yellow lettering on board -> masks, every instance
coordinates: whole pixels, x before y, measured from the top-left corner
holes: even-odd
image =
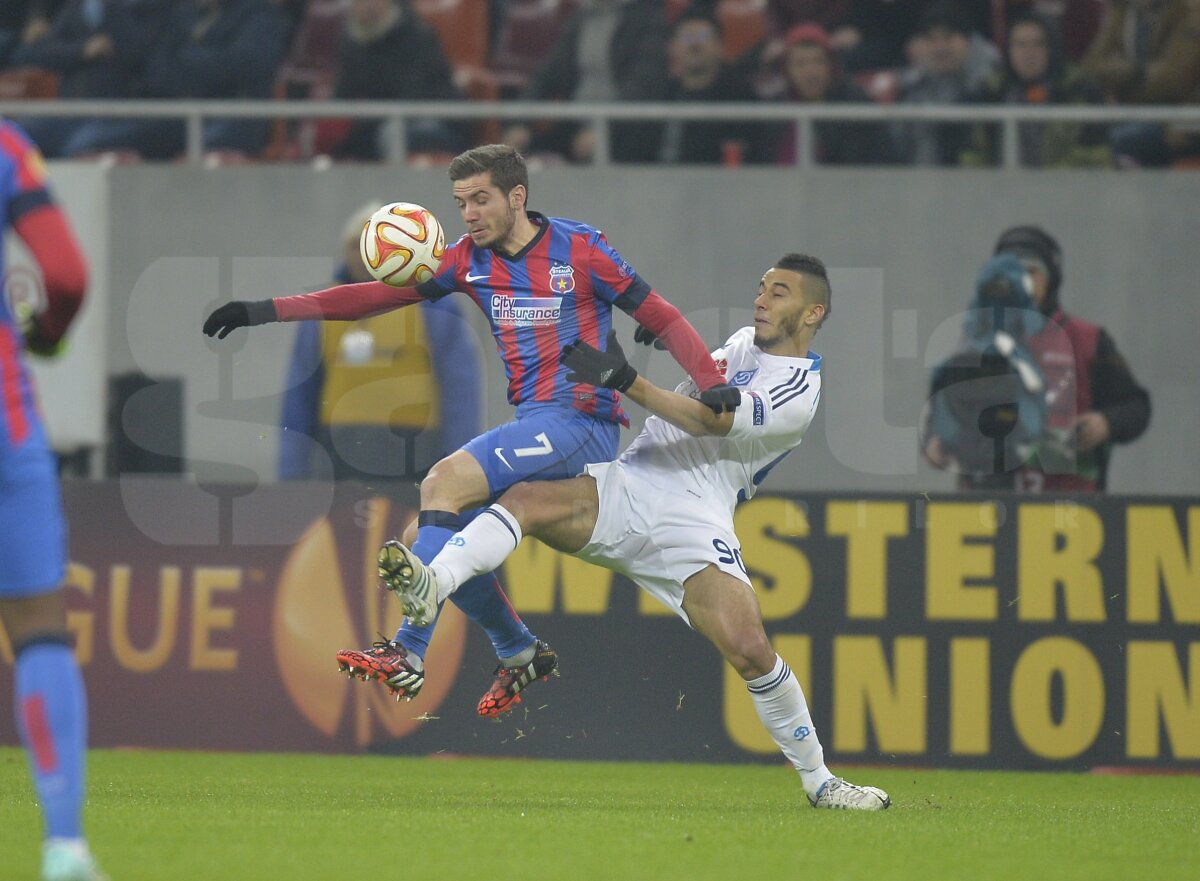
[[[990,641],[983,638],[955,638],[950,641],[950,663],[949,738],[950,752],[955,755],[986,755],[990,748],[991,693],[990,656]]]
[[[995,502],[940,502],[928,504],[927,511],[926,569],[926,615],[931,620],[972,620],[991,621],[996,619],[998,606],[996,587],[990,583],[975,586],[967,585],[968,579],[989,580],[994,578],[995,570],[993,544],[968,543],[969,538],[993,538],[996,532]]]
[[[1135,623],[1157,623],[1163,619],[1160,604],[1160,585],[1168,598],[1174,621],[1180,624],[1200,624],[1200,506],[1189,507],[1187,514],[1187,538],[1186,546],[1173,510],[1168,506],[1131,506],[1126,509],[1127,531],[1126,558],[1127,564],[1128,620]]]
[[[826,531],[830,536],[846,537],[846,605],[848,618],[883,619],[887,615],[888,559],[888,540],[908,535],[908,505],[903,502],[830,501],[826,508]]]
[[[1160,757],[1160,718],[1170,743],[1170,759],[1200,759],[1200,643],[1190,643],[1187,648],[1187,676],[1181,670],[1175,645],[1169,642],[1129,642],[1127,647],[1126,708],[1127,756],[1133,758],[1156,759]]]
[[[1025,621],[1054,621],[1056,614],[1057,588],[1062,588],[1066,620],[1073,622],[1101,622],[1105,620],[1104,589],[1101,573],[1095,562],[1103,546],[1104,538],[1103,524],[1098,514],[1092,509],[1072,503],[1070,517],[1063,517],[1063,504],[1038,504],[1022,503],[1018,513],[1018,619]]]
[[[926,751],[927,701],[927,651],[925,639],[920,637],[899,637],[894,640],[892,669],[888,664],[881,638],[872,636],[840,636],[834,640],[834,682],[833,705],[834,749],[839,752],[864,752],[867,748],[868,714],[879,750],[886,753],[920,754]]]
[[[112,567],[110,578],[110,644],[118,664],[129,671],[142,673],[154,671],[162,667],[173,651],[178,624],[181,589],[181,573],[179,567],[165,566],[160,571],[158,590],[158,614],[153,639],[146,649],[138,649],[133,645],[129,633],[129,612],[131,588],[131,568],[125,564]]]
[[[803,508],[791,500],[780,498],[765,498],[750,501],[738,508],[734,517],[735,531],[742,543],[742,556],[756,591],[764,621],[787,619],[804,608],[810,598],[812,586],[812,568],[805,553],[786,539],[806,538],[811,533],[808,518]]]
[[[215,594],[219,591],[239,591],[243,574],[239,568],[221,567],[197,567],[193,577],[192,613],[190,648],[190,669],[195,670],[234,670],[237,666],[237,650],[232,648],[214,648],[211,644],[212,632],[218,630],[231,630],[236,622],[234,609],[215,605]]]
[[[610,571],[554,550],[535,539],[527,538],[507,559],[503,566],[505,588],[515,608],[522,613],[547,614],[556,610],[556,596],[561,596],[562,611],[567,614],[598,615],[608,611],[612,577]]]
[[[1103,721],[1106,696],[1101,668],[1095,657],[1083,644],[1069,638],[1047,637],[1027,646],[1016,662],[1011,680],[1010,702],[1014,726],[1019,737],[1032,754],[1049,759],[1066,759],[1078,756],[1094,743]],[[1063,700],[1061,719],[1056,721],[1052,712],[1051,683],[1056,676],[1061,677]]]

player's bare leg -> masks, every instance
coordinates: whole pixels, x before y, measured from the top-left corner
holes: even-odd
[[[688,579],[684,585],[683,610],[694,628],[709,639],[746,682],[757,712],[772,737],[799,773],[810,803],[815,807],[860,810],[883,810],[891,804],[888,795],[878,788],[856,786],[834,776],[824,764],[823,753],[802,689],[787,665],[775,652],[763,628],[760,608],[753,592],[743,581],[710,565]]]

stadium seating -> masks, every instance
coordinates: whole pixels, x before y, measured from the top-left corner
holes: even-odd
[[[512,94],[520,92],[562,33],[565,23],[578,7],[578,0],[509,0],[490,63],[491,69],[502,92]]]
[[[719,0],[716,6],[716,13],[723,31],[723,39],[726,58],[730,60],[736,59],[761,42],[766,37],[766,10],[767,0]]]
[[[415,0],[414,7],[419,15],[436,30],[447,58],[455,69],[482,69],[487,65],[489,36],[488,4],[477,0]]]
[[[58,97],[58,88],[61,77],[58,73],[40,68],[17,68],[0,73],[0,100],[47,99],[52,99]]]

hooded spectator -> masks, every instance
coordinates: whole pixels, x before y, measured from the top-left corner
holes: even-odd
[[[973,100],[985,104],[1038,105],[1095,105],[1103,103],[1102,92],[1081,70],[1067,62],[1058,29],[1052,20],[1036,12],[1026,11],[1013,18],[1008,27],[1004,69],[989,76]],[[1021,165],[1027,167],[1110,167],[1112,159],[1105,126],[1096,124],[1023,122],[1018,124],[1019,156]],[[963,165],[993,165],[998,161],[1000,153],[997,125],[978,125],[973,128],[970,143],[961,157]]]

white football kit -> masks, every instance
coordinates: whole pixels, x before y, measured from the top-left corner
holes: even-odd
[[[733,511],[738,501],[750,498],[771,469],[801,442],[816,410],[821,388],[821,357],[811,352],[804,358],[770,355],[755,347],[753,326],[737,330],[713,356],[729,383],[741,389],[741,403],[735,412],[729,435],[697,437],[654,415],[648,418],[641,433],[615,462],[589,465],[586,472],[598,482],[599,514],[590,541],[576,556],[624,574],[687,620],[682,608],[683,581],[711,564],[750,585],[733,527]],[[689,379],[676,388],[676,392],[697,398],[697,386]]]

